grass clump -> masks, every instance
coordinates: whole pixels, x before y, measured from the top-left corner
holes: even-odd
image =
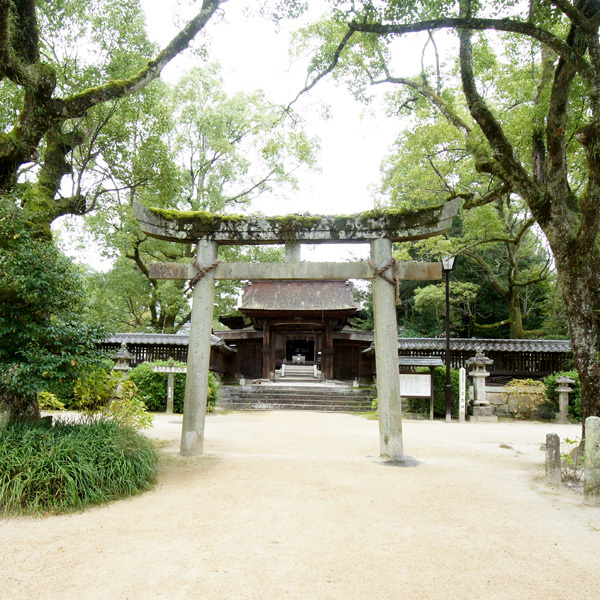
[[[0,433],[0,514],[29,514],[60,513],[83,509],[89,506],[136,494],[152,488],[157,479],[158,457],[150,441],[130,427],[106,420],[91,423],[70,423],[56,422],[53,426],[41,421],[26,421],[9,424]]]

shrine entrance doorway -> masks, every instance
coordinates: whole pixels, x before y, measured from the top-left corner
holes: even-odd
[[[293,363],[297,362],[311,365],[318,363],[315,349],[316,345],[315,341],[316,335],[309,335],[289,334],[285,336],[286,338],[286,343],[285,360],[289,363]]]

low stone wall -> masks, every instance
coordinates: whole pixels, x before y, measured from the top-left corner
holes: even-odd
[[[507,398],[504,386],[486,385],[486,398],[494,408],[494,414],[501,418],[511,418],[515,416],[515,407],[516,399],[513,394],[512,398]],[[536,409],[533,416],[537,419],[554,419],[554,410],[549,405],[542,405]],[[471,392],[472,397],[472,388],[470,388]]]

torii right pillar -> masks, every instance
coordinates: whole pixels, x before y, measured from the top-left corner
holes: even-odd
[[[373,299],[378,406],[379,414],[380,448],[381,457],[392,461],[404,459],[402,433],[402,412],[398,363],[398,341],[394,286],[381,277],[376,277],[373,283]],[[392,240],[383,238],[371,242],[371,259],[378,268],[385,266],[392,258]],[[395,277],[391,266],[384,274],[391,280]]]

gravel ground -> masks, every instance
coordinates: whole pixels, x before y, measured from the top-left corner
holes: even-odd
[[[154,429],[147,435],[160,441],[163,471],[153,492],[83,512],[59,517],[4,519],[0,521],[0,600],[40,599],[199,599],[203,600],[340,599],[598,599],[600,595],[600,508],[584,505],[581,493],[565,487],[553,488],[544,484],[544,453],[539,448],[549,431],[574,439],[580,432],[579,426],[519,422],[466,424],[420,421],[404,421],[404,450],[420,464],[410,468],[389,466],[378,459],[378,423],[354,415],[291,411],[215,414],[207,416],[205,456],[185,459],[178,454],[181,416],[158,415]]]

